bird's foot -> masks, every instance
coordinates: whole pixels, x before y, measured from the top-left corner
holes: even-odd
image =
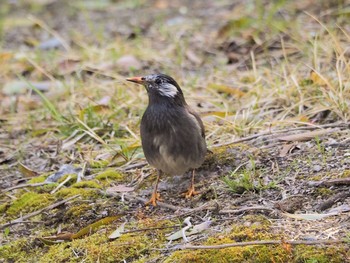
[[[191,185],[191,186],[186,193],[184,193],[186,199],[188,199],[196,195],[200,194],[200,192],[196,191],[195,190],[194,185]]]
[[[162,201],[162,199],[160,197],[160,193],[156,192],[153,192],[151,197],[149,201],[144,204],[147,205],[151,205],[155,207],[157,206],[157,201]]]

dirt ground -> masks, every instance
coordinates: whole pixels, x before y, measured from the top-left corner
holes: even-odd
[[[0,62],[0,262],[313,262],[350,262],[349,242],[350,226],[350,78],[349,53],[350,27],[348,23],[350,3],[346,1],[207,1],[123,0],[83,1],[51,0],[6,1],[0,3]],[[127,77],[154,73],[161,72],[174,76],[183,90],[187,101],[202,117],[206,130],[206,138],[209,151],[203,164],[196,172],[196,189],[201,193],[190,199],[185,199],[183,195],[190,183],[191,172],[178,176],[161,178],[159,190],[163,199],[156,207],[145,205],[153,189],[157,173],[145,160],[140,143],[140,118],[147,105],[147,94],[143,88],[125,81]]]

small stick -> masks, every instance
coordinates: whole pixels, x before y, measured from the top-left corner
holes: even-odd
[[[275,210],[273,209],[268,207],[262,206],[255,206],[251,207],[245,207],[240,209],[232,210],[223,210],[219,211],[219,214],[231,214],[229,213],[236,214],[240,214],[249,211],[260,210],[273,211]]]
[[[350,192],[348,191],[344,192],[341,192],[333,196],[332,196],[326,200],[322,203],[317,206],[316,209],[319,211],[323,211],[331,207],[337,202],[346,198],[350,196]]]
[[[291,129],[287,129],[272,131],[264,132],[250,136],[236,140],[233,141],[220,144],[216,144],[211,146],[211,148],[214,148],[226,146],[236,144],[243,142],[252,140],[257,138],[260,137],[270,136],[275,134],[288,132],[302,130],[312,130],[324,128],[337,127],[345,127],[350,125],[350,123],[346,122],[347,123],[335,123],[322,125],[312,126],[300,127]]]
[[[52,194],[53,194],[59,189],[66,183],[71,179],[71,175],[70,175],[62,182],[54,189],[49,193]]]
[[[325,186],[342,185],[350,185],[350,177],[346,177],[348,178],[339,178],[326,181],[312,181],[308,182],[309,186]]]

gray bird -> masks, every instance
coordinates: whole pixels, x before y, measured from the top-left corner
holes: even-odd
[[[147,108],[143,115],[141,122],[141,133],[142,147],[146,158],[149,164],[158,170],[158,175],[155,187],[151,199],[145,204],[157,205],[157,200],[161,200],[160,195],[157,191],[158,185],[160,178],[163,173],[171,175],[180,175],[193,168],[191,184],[185,196],[188,198],[199,193],[194,190],[194,169],[200,167],[204,160],[207,149],[205,139],[204,125],[198,114],[187,105],[182,90],[176,81],[172,78],[164,74],[153,74],[148,76],[128,78],[127,80],[135,83],[144,85],[147,91],[149,99],[149,103]]]

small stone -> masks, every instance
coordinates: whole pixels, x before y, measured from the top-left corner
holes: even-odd
[[[322,170],[322,166],[318,165],[314,165],[313,167],[313,171],[316,172],[318,172]]]

